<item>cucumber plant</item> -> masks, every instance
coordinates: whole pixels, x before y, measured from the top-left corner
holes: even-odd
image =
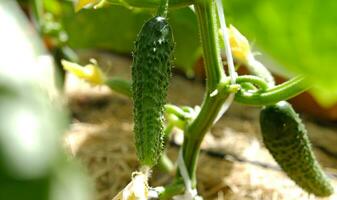
[[[200,145],[206,133],[224,112],[224,108],[228,108],[230,99],[244,104],[262,107],[260,122],[264,143],[277,162],[293,181],[309,193],[319,196],[330,196],[333,192],[333,187],[317,162],[312,150],[305,128],[298,115],[285,100],[297,95],[310,88],[310,86],[305,77],[299,76],[291,79],[279,85],[275,85],[273,77],[264,65],[255,59],[246,38],[231,26],[228,31],[224,24],[224,17],[222,9],[216,9],[222,6],[221,1],[199,0],[173,0],[169,2],[165,0],[125,0],[128,6],[143,8],[158,8],[157,15],[146,22],[138,35],[133,53],[132,76],[132,83],[127,81],[114,78],[108,78],[102,82],[114,90],[132,98],[134,103],[134,129],[137,153],[141,165],[151,168],[159,161],[159,165],[170,165],[163,150],[164,138],[168,136],[174,126],[184,131],[184,140],[178,160],[179,169],[172,184],[155,190],[159,199],[169,199],[173,197],[187,199],[197,199],[196,190],[196,165],[200,149]],[[166,94],[171,74],[172,54],[174,47],[172,32],[166,16],[168,4],[172,7],[180,7],[193,6],[197,19],[202,47],[206,77],[206,89],[201,109],[195,109],[166,104]],[[226,46],[228,63],[232,62],[231,53],[236,61],[246,65],[251,75],[236,76],[234,70],[228,77],[223,68],[220,49],[221,46]],[[224,41],[219,40],[219,27],[223,30]],[[166,115],[166,128],[163,122]],[[66,64],[66,69],[72,66]],[[217,24],[220,19],[222,25]],[[180,195],[185,191],[185,196]]]

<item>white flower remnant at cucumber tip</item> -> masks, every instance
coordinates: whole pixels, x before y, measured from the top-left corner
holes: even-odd
[[[134,172],[132,175],[132,179],[130,183],[111,200],[147,200],[149,195],[148,176],[148,174],[147,173],[139,172]]]

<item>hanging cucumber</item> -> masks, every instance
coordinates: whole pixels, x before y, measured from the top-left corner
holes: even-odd
[[[274,158],[280,166],[294,182],[308,192],[320,197],[332,195],[333,191],[333,188],[318,163],[313,153],[310,142],[307,135],[307,132],[297,113],[293,109],[291,105],[285,101],[282,101],[274,105],[268,106],[262,109],[260,116],[260,124],[263,137],[263,142]]]
[[[174,42],[171,28],[166,18],[168,2],[164,0],[158,10],[158,14],[146,22],[143,26],[136,40],[133,53],[132,76],[132,93],[134,105],[134,130],[137,154],[141,164],[151,167],[156,164],[159,157],[163,149],[163,122],[164,118],[163,114],[165,105],[169,80],[171,76],[172,57],[174,46]]]

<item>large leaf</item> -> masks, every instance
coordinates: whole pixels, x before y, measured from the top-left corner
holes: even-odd
[[[113,7],[99,9],[95,10],[91,9],[83,10],[65,20],[65,27],[69,35],[69,45],[75,48],[97,48],[110,50],[122,53],[129,53],[132,48],[134,40],[142,25],[151,15],[147,12],[136,12],[120,6],[111,6]]]
[[[337,35],[337,1],[333,0],[327,0],[323,1],[315,0],[300,0],[296,1],[286,0],[281,1],[259,0],[252,1],[248,0],[243,0],[239,1],[233,0],[224,0],[224,7],[233,24],[252,41],[265,53],[272,57],[285,68],[294,73],[304,74],[308,76],[315,86],[312,91],[318,99],[325,105],[329,105],[337,101],[337,43],[336,39]]]
[[[72,48],[96,48],[109,50],[121,53],[130,53],[133,47],[133,43],[137,35],[141,28],[142,24],[152,16],[150,10],[132,10],[119,6],[111,6],[111,7],[94,10],[93,9],[83,10],[72,16],[65,19],[65,27],[69,35],[69,43]],[[191,68],[195,63],[201,52],[198,38],[196,20],[195,16],[192,10],[188,8],[175,10],[170,13],[169,19],[172,26],[176,43],[175,56],[175,64],[186,71],[191,71]]]

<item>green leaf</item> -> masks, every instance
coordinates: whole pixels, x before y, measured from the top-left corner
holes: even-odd
[[[133,42],[136,36],[145,20],[152,16],[146,12],[139,12],[128,10],[127,8],[119,6],[110,6],[112,7],[94,10],[92,9],[82,10],[78,13],[66,19],[65,20],[65,28],[69,35],[69,46],[76,48],[96,48],[110,50],[122,53],[130,53],[133,46]]]
[[[82,170],[63,154],[60,135],[65,131],[69,119],[62,106],[62,101],[58,97],[54,81],[55,77],[53,59],[47,54],[42,42],[28,20],[15,1],[0,0],[0,30],[6,30],[0,32],[0,52],[2,56],[0,60],[0,183],[0,199],[51,200],[63,200],[68,198],[74,200],[85,200],[92,199],[90,188]]]
[[[175,65],[184,70],[188,74],[193,74],[193,68],[197,60],[202,54],[202,50],[200,44],[200,40],[199,38],[196,17],[193,11],[189,8],[185,8],[183,9],[175,10],[170,13],[169,18],[170,23],[173,29],[174,37],[176,44],[174,55],[176,59],[175,61]]]
[[[131,10],[121,6],[109,6],[111,7],[94,10],[82,10],[77,14],[65,19],[65,28],[69,35],[69,45],[74,48],[95,48],[109,50],[121,53],[130,53],[133,47],[133,43],[144,22],[151,17],[150,10],[143,10],[135,9]],[[192,10],[187,8],[171,11],[169,17],[170,23],[173,29],[176,44],[175,53],[175,65],[187,72],[190,72],[201,52],[196,21],[196,18]]]
[[[230,0],[224,0],[224,5],[225,11],[233,24],[262,50],[266,54],[270,56],[290,72],[307,75],[314,85],[312,92],[322,104],[328,106],[337,101],[337,44],[336,40],[337,34],[337,1],[333,0],[320,1],[318,0],[304,0],[294,1],[288,0],[280,1],[258,0],[254,1],[244,0],[240,1]]]

